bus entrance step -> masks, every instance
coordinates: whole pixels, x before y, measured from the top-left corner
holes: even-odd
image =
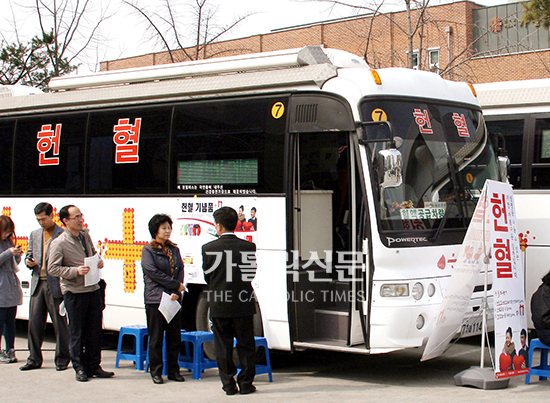
[[[348,313],[343,311],[326,309],[315,309],[315,334],[316,338],[339,340],[347,341],[348,317]]]

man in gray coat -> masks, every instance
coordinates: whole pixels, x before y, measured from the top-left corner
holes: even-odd
[[[102,313],[104,305],[102,292],[98,284],[86,285],[85,276],[90,271],[90,267],[85,265],[85,259],[96,254],[88,229],[83,227],[84,218],[79,208],[73,205],[69,205],[61,208],[59,212],[59,218],[66,228],[64,232],[52,242],[49,253],[48,273],[53,276],[61,278],[60,283],[69,320],[70,346],[71,362],[78,382],[87,382],[89,377],[108,378],[115,376],[114,372],[104,371],[101,367],[102,325]],[[97,268],[103,268],[104,264],[100,257]]]
[[[30,354],[25,365],[19,368],[23,371],[41,368],[43,361],[43,357],[41,349],[43,341],[47,317],[49,315],[53,324],[56,336],[55,366],[58,371],[65,370],[70,362],[69,341],[69,333],[66,316],[60,316],[59,307],[63,300],[63,296],[61,292],[59,278],[47,274],[48,254],[51,241],[63,233],[63,229],[54,222],[53,206],[48,203],[39,203],[34,210],[37,220],[41,227],[31,233],[25,262],[32,272],[30,308],[28,330],[28,346]]]

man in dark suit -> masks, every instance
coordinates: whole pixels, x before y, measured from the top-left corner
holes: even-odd
[[[254,393],[256,389],[253,383],[255,372],[255,345],[253,323],[253,317],[256,311],[255,296],[251,283],[256,271],[255,244],[238,238],[234,233],[238,218],[237,212],[229,207],[222,207],[214,212],[215,227],[220,239],[204,244],[202,250],[203,268],[208,286],[207,292],[213,328],[216,359],[223,388],[227,395],[234,395],[238,390],[242,394]],[[241,371],[235,380],[237,370],[232,357],[234,336],[237,341],[236,347],[241,367]]]
[[[39,203],[34,210],[37,220],[41,227],[31,233],[26,258],[26,264],[32,271],[30,307],[28,330],[28,346],[30,353],[26,364],[19,368],[24,371],[40,368],[43,362],[43,357],[41,349],[43,341],[47,317],[48,313],[54,326],[56,337],[55,366],[58,371],[65,370],[70,362],[69,341],[69,334],[66,316],[60,316],[59,307],[63,300],[58,278],[51,276],[47,273],[47,261],[49,246],[52,240],[63,233],[63,229],[54,223],[53,207],[48,203]]]

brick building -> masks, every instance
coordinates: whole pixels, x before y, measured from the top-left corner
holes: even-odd
[[[412,40],[412,62],[415,68],[435,71],[449,79],[478,83],[500,81],[534,79],[550,77],[550,43],[548,30],[531,23],[523,26],[520,22],[523,11],[522,3],[512,3],[486,8],[468,0],[430,7],[423,13],[423,21]],[[270,51],[314,45],[340,49],[363,56],[372,68],[403,67],[408,66],[409,43],[406,31],[407,17],[405,10],[375,16],[371,14],[326,21],[277,30],[264,34],[218,42],[208,46],[200,53],[199,58],[208,58]],[[124,69],[170,63],[169,52],[162,52],[101,63],[101,71]],[[172,52],[175,61],[189,61],[182,50]],[[422,13],[418,10],[412,10],[412,21],[414,25]],[[189,53],[194,53],[194,48],[188,48]]]

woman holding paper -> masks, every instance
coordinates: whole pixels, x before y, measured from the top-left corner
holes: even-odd
[[[15,320],[17,305],[21,305],[23,297],[19,279],[16,274],[18,270],[17,265],[21,260],[21,256],[22,252],[20,246],[15,248],[15,241],[14,224],[10,217],[1,214],[0,219],[0,339],[4,333],[5,338],[6,348],[5,352],[0,349],[0,363],[10,363],[17,362],[14,351],[15,331]]]
[[[185,380],[181,374],[178,362],[178,356],[181,344],[181,329],[180,310],[172,317],[168,315],[169,322],[165,316],[166,310],[163,308],[169,308],[170,303],[162,300],[167,298],[174,303],[181,299],[181,294],[185,289],[183,282],[183,262],[179,250],[176,245],[169,240],[172,230],[172,221],[169,215],[157,214],[149,222],[149,229],[152,239],[143,249],[141,259],[144,276],[145,290],[145,303],[149,336],[149,362],[152,379],[155,384],[162,384],[163,360],[162,354],[164,334],[165,334],[168,379],[180,382]]]

